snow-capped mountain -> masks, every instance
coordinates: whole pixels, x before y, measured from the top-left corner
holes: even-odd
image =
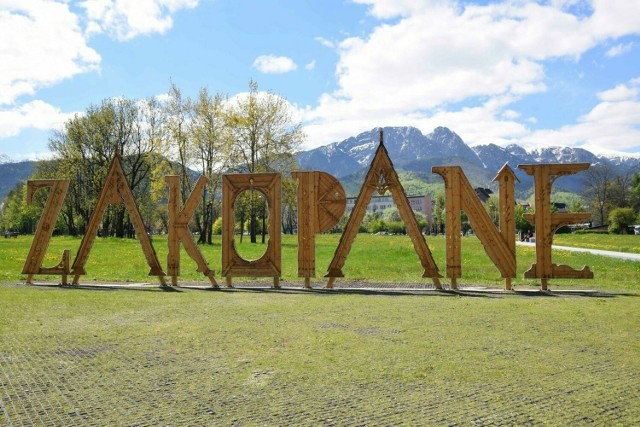
[[[499,169],[507,162],[516,172],[522,187],[531,187],[531,179],[517,169],[517,164],[540,163],[566,163],[587,162],[592,164],[607,163],[615,167],[618,173],[625,173],[631,171],[640,171],[640,157],[608,157],[596,155],[584,149],[567,147],[549,147],[528,151],[515,144],[503,147],[492,144],[469,147],[456,133],[445,127],[439,127],[426,135],[414,127],[383,127],[384,143],[397,170],[424,173],[430,173],[432,165],[460,165],[474,185],[488,186]],[[298,153],[297,157],[301,169],[312,170],[325,170],[338,178],[345,179],[350,175],[357,174],[368,167],[379,141],[379,127],[353,137],[321,147]],[[582,179],[579,175],[564,177],[556,185],[569,191],[580,192],[582,187]]]

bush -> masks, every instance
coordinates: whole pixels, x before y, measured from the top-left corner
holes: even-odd
[[[391,221],[387,223],[387,231],[394,234],[406,234],[406,229],[405,224],[401,221]]]
[[[221,235],[222,233],[222,218],[221,216],[217,218],[213,224],[212,229],[212,233],[216,235]]]
[[[609,226],[609,231],[613,233],[626,234],[629,226],[633,224],[636,220],[637,215],[632,208],[616,208],[609,213],[608,217],[610,225]]]
[[[609,234],[609,231],[605,230],[576,230],[575,234]]]

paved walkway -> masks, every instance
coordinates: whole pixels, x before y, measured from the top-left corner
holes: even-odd
[[[564,246],[552,245],[552,249],[557,250],[561,250],[577,252],[585,252],[597,255],[640,262],[640,254],[634,253],[619,252],[585,248],[572,247]],[[516,242],[518,245],[534,247],[536,243],[532,242]]]

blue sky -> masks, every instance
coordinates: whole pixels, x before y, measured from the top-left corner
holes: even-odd
[[[640,0],[457,1],[433,0],[95,0],[80,1],[0,0],[0,154],[14,160],[48,157],[47,138],[70,117],[109,97],[143,98],[164,95],[173,81],[186,96],[195,97],[202,86],[232,97],[247,90],[249,80],[286,98],[307,133],[306,149],[335,142],[379,126],[416,126],[426,134],[438,126],[448,126],[470,144],[520,144],[529,149],[552,145],[577,146],[600,152],[640,153]]]

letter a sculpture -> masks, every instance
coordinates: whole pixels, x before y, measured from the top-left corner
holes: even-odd
[[[383,132],[380,128],[380,142],[346,226],[325,277],[329,278],[326,287],[331,289],[336,278],[344,276],[342,269],[358,231],[359,226],[366,212],[367,206],[375,190],[382,196],[388,190],[391,194],[412,241],[414,248],[420,259],[424,272],[422,276],[432,278],[434,284],[437,289],[441,289],[440,274],[424,238],[421,233],[415,216],[385,147],[383,143]]]

